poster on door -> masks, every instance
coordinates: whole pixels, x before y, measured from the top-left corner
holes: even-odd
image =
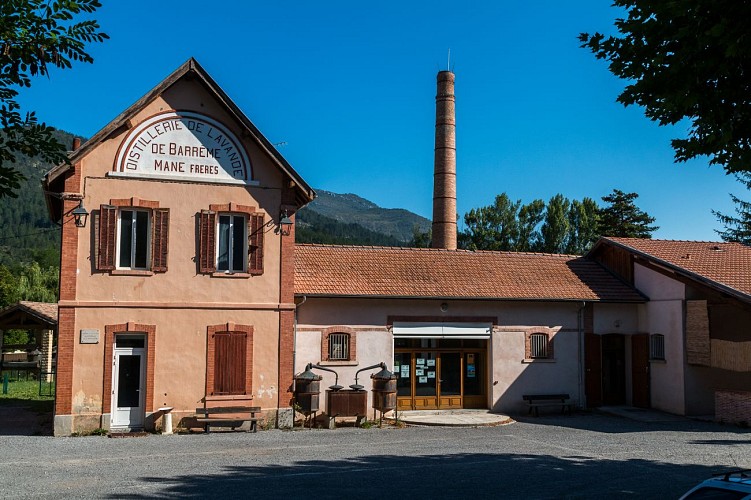
[[[472,353],[468,353],[467,356],[467,378],[475,378],[476,374],[475,363],[475,355]]]

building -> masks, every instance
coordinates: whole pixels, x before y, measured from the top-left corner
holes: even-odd
[[[595,383],[590,392],[590,405],[630,403],[639,406],[650,407],[681,415],[712,416],[719,421],[751,423],[751,276],[751,248],[735,243],[648,240],[623,238],[602,238],[586,256],[602,264],[620,278],[651,298],[639,308],[638,334],[634,335],[617,334],[588,339],[587,346],[591,351],[601,350],[600,364],[594,356],[586,368],[595,380],[598,369],[602,371],[604,383],[600,394]],[[620,388],[624,380],[629,392],[634,392],[634,399],[623,398]],[[626,371],[615,369],[622,363]]]
[[[748,320],[751,301],[751,249],[703,243],[602,239],[586,257],[456,250],[456,164],[453,73],[438,73],[434,182],[434,249],[294,245],[294,213],[315,197],[313,191],[193,58],[70,154],[70,164],[53,168],[43,180],[51,217],[62,225],[55,435],[97,429],[159,428],[163,408],[169,408],[181,426],[189,426],[197,406],[259,405],[270,423],[282,427],[292,425],[294,375],[311,362],[336,370],[343,385],[354,382],[357,370],[384,361],[397,375],[399,409],[483,408],[512,413],[525,411],[523,394],[566,393],[580,407],[614,404],[649,406],[681,414],[712,413],[719,404],[735,408],[751,393]],[[88,224],[80,228],[75,215],[90,210]],[[334,383],[334,374],[324,373],[324,386]]]
[[[193,58],[70,154],[70,164],[53,168],[43,180],[51,217],[62,224],[61,284],[59,305],[57,382],[54,423],[56,436],[98,428],[153,428],[160,407],[174,407],[176,420],[193,414],[198,405],[240,404],[250,398],[272,418],[291,419],[292,350],[294,311],[292,282],[293,276],[294,227],[289,218],[315,195],[310,188]],[[72,213],[79,205],[92,211],[87,227],[76,227]]]

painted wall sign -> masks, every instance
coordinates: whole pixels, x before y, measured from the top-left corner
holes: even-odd
[[[169,111],[154,116],[142,122],[128,133],[121,145],[114,166],[114,175],[184,181],[247,184],[253,183],[250,161],[239,139],[221,123],[207,116],[198,113],[183,111]]]

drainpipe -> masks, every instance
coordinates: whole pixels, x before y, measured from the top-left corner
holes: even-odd
[[[293,385],[292,383],[293,394],[295,394],[296,388],[295,368],[296,364],[296,343],[298,323],[298,311],[299,307],[303,305],[307,301],[307,296],[303,294],[301,303],[295,303],[294,317],[293,330],[293,350],[292,354],[293,358]],[[295,411],[295,406],[293,403],[293,425],[294,427]]]
[[[579,403],[580,408],[586,408],[586,396],[584,390],[584,386],[585,368],[584,364],[585,360],[584,343],[584,323],[583,312],[587,305],[586,301],[582,301],[577,313],[578,349],[579,364],[578,377]]]

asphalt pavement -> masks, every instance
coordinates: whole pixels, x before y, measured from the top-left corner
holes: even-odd
[[[277,497],[288,499],[486,498],[674,498],[713,473],[739,467],[751,468],[751,430],[688,420],[665,422],[641,422],[608,415],[583,413],[570,416],[548,415],[538,418],[516,417],[516,424],[473,428],[422,427],[319,430],[260,431],[256,434],[222,433],[183,435],[156,435],[119,439],[97,437],[0,436],[0,495],[4,498],[180,498]]]

